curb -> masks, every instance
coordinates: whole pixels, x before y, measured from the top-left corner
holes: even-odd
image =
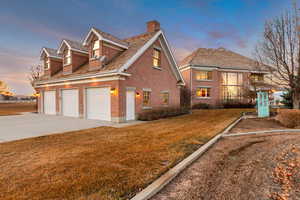
[[[239,121],[243,119],[243,116],[241,116],[227,127],[227,128],[217,135],[215,136],[210,140],[193,153],[161,176],[140,192],[137,194],[132,198],[129,200],[147,200],[154,196],[157,193],[165,186],[170,182],[181,172],[187,167],[200,157],[203,154],[213,145],[234,127]]]
[[[300,129],[281,129],[277,130],[270,130],[260,131],[252,132],[238,133],[232,134],[222,135],[222,137],[228,137],[241,136],[254,135],[265,134],[274,133],[289,132],[300,132]]]

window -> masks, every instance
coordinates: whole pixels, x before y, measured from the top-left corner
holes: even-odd
[[[196,96],[199,97],[206,98],[211,96],[211,88],[203,87],[198,87],[196,91]]]
[[[196,80],[212,80],[212,71],[197,71],[196,74]]]
[[[149,91],[143,91],[143,106],[149,106],[150,104],[150,96],[151,92]]]
[[[97,40],[92,43],[92,47],[91,58],[95,58],[99,57],[99,54],[100,42],[101,41]]]
[[[154,49],[153,54],[153,66],[156,67],[160,67],[161,61],[160,62],[161,57],[161,53],[160,50],[156,49]]]
[[[241,100],[242,96],[243,77],[243,74],[241,73],[230,72],[225,72],[223,73],[222,74],[222,81],[223,99],[226,100]]]
[[[44,70],[46,70],[50,69],[50,59],[49,58],[45,60],[44,65]]]
[[[72,51],[68,50],[64,52],[64,65],[68,65],[71,64],[71,52]]]
[[[250,79],[253,81],[264,81],[264,75],[262,74],[251,74]]]
[[[162,95],[162,101],[163,105],[168,105],[169,103],[169,93],[167,92],[163,92]]]

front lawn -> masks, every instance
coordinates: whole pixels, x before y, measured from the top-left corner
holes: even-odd
[[[30,103],[0,103],[0,116],[13,115],[17,115],[21,113],[22,112],[36,112],[36,103],[34,102]]]
[[[103,127],[47,136],[0,144],[0,199],[12,200],[31,199],[71,199],[108,200],[125,199],[130,197],[153,181],[157,177],[174,165],[222,130],[237,118],[246,109],[221,109],[219,110],[194,110],[193,114],[150,122],[122,128]]]

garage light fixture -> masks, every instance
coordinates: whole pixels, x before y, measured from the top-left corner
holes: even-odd
[[[136,97],[140,97],[140,93],[138,92],[136,92]]]

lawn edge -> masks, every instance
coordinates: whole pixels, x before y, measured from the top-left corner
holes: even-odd
[[[154,181],[144,189],[140,192],[138,193],[132,198],[129,200],[147,200],[154,196],[156,194],[161,190],[169,183],[180,173],[195,161],[198,159],[212,146],[227,133],[238,123],[244,118],[244,115],[242,115],[230,124],[220,133],[215,136],[197,150],[190,155],[172,168],[165,173]]]
[[[241,136],[258,135],[265,134],[276,133],[293,132],[300,132],[300,129],[275,129],[273,130],[256,131],[250,132],[236,133],[224,135],[221,137],[230,137]]]

